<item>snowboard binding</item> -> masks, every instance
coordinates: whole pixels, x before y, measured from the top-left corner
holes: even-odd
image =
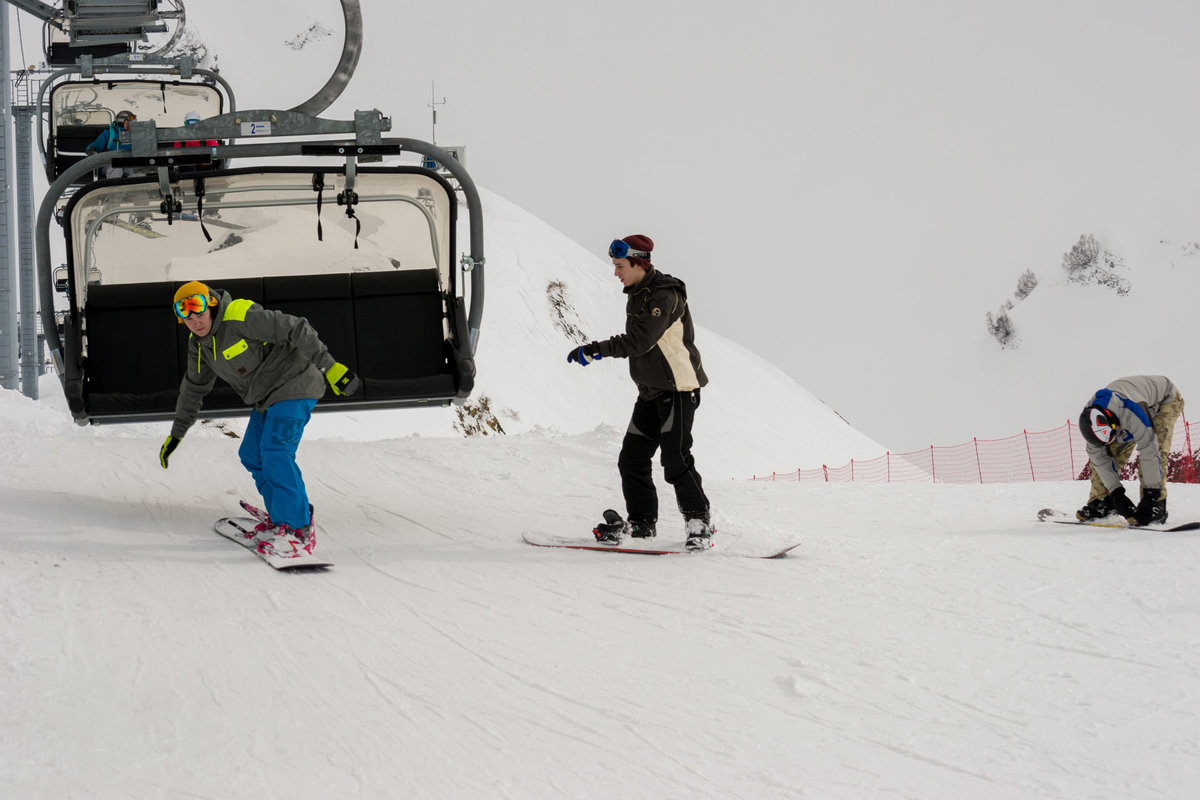
[[[603,512],[604,521],[596,526],[593,530],[596,541],[601,544],[615,546],[620,544],[629,527],[627,523],[616,510],[608,509]]]

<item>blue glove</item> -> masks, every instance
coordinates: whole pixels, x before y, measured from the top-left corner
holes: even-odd
[[[568,363],[577,363],[582,366],[586,366],[592,362],[600,360],[602,357],[600,353],[594,350],[594,344],[580,346],[570,351],[567,358]]]
[[[325,377],[335,395],[342,396],[351,396],[357,393],[362,383],[357,375],[343,364],[336,362],[325,373]]]

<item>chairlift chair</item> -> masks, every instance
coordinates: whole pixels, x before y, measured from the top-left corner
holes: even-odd
[[[176,287],[195,278],[232,295],[309,319],[332,354],[361,376],[363,389],[356,397],[325,396],[318,404],[317,411],[443,405],[468,398],[474,382],[474,344],[462,269],[455,261],[458,202],[455,186],[435,172],[414,165],[356,167],[341,166],[273,166],[218,170],[195,177],[170,173],[168,200],[160,175],[98,181],[76,190],[62,213],[67,254],[66,312],[60,333],[63,384],[71,412],[79,423],[147,421],[172,418],[187,359],[187,331],[169,310]],[[212,417],[245,414],[245,404],[220,380],[201,411]],[[483,292],[481,283],[472,289],[471,316],[477,321]],[[478,214],[477,194],[469,187]]]
[[[85,157],[85,149],[113,120],[120,110],[130,110],[142,121],[152,120],[160,127],[178,127],[184,124],[183,116],[189,111],[198,111],[203,118],[215,117],[228,110],[232,103],[220,84],[202,75],[191,81],[181,80],[177,75],[165,74],[160,78],[152,77],[153,69],[148,67],[134,75],[114,75],[88,80],[60,80],[48,82],[49,90],[42,93],[41,107],[44,113],[38,115],[39,128],[45,135],[38,137],[40,146],[44,141],[44,159],[48,180],[53,181],[68,168]],[[74,75],[74,70],[61,70],[59,77]],[[79,182],[92,180],[90,173]]]

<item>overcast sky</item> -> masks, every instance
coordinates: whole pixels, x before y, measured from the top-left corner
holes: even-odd
[[[656,265],[686,280],[697,321],[758,351],[823,398],[863,431],[896,449],[962,441],[976,432],[958,429],[896,432],[894,414],[912,402],[963,402],[945,365],[986,340],[983,316],[1010,295],[1025,268],[1056,280],[1062,255],[1084,232],[1115,239],[1147,231],[1160,238],[1200,239],[1196,197],[1200,6],[1193,1],[965,2],[961,0],[701,3],[646,0],[404,3],[362,0],[367,41],[351,88],[325,116],[348,117],[355,108],[377,107],[394,118],[393,134],[430,139],[431,81],[440,102],[437,143],[467,146],[467,165],[477,183],[509,198],[602,256],[611,237],[640,231],[656,239]],[[188,19],[217,52],[242,107],[290,107],[308,98],[327,79],[340,52],[341,8],[337,0],[261,3],[192,0]],[[274,53],[311,20],[337,30],[334,39],[277,62]]]

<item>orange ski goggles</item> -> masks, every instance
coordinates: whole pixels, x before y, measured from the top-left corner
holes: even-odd
[[[209,297],[205,294],[195,294],[180,299],[173,304],[174,314],[182,321],[194,315],[204,313],[209,307]]]

